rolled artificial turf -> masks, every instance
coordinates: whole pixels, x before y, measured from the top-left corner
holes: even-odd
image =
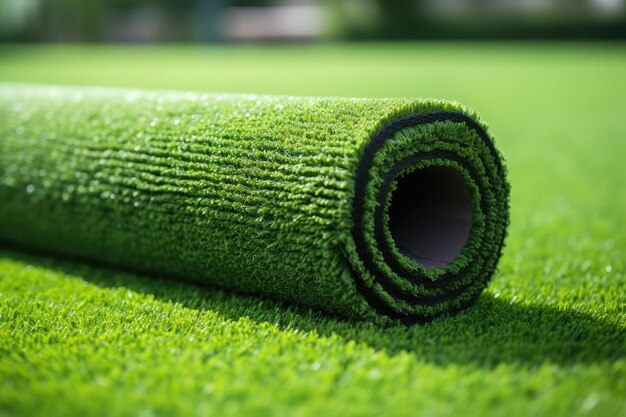
[[[498,263],[507,229],[509,188],[502,159],[485,127],[474,112],[458,104],[440,100],[319,98],[134,91],[114,89],[0,85],[0,239],[14,244],[57,252],[129,269],[206,283],[214,286],[294,302],[357,319],[411,323],[426,321],[470,306],[486,286]]]

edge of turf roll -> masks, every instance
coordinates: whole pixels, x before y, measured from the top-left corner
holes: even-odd
[[[503,160],[486,128],[474,112],[454,102],[426,99],[349,99],[189,93],[0,84],[0,241],[45,250],[151,274],[199,282],[236,291],[295,302],[352,318],[380,322],[422,323],[463,309],[475,302],[493,274],[501,254],[509,218],[509,187]],[[424,234],[413,232],[417,255],[396,243],[404,227],[424,228]],[[427,206],[424,211],[403,213],[403,222],[396,223],[401,192],[420,209],[420,195]],[[442,236],[438,251],[430,251],[427,239],[441,228]],[[418,189],[423,178],[435,178],[429,188]]]
[[[496,149],[493,141],[480,123],[464,113],[451,111],[437,111],[428,113],[415,114],[392,121],[379,130],[367,146],[358,167],[353,208],[354,229],[353,234],[360,262],[374,278],[375,286],[392,297],[393,301],[401,300],[413,305],[432,306],[441,303],[450,303],[450,308],[438,313],[413,314],[397,311],[393,302],[389,303],[372,288],[367,286],[358,272],[353,271],[353,276],[360,292],[379,313],[407,324],[423,323],[433,319],[444,313],[453,313],[461,310],[474,303],[492,276],[503,248],[508,220],[508,185],[505,180],[501,185],[500,208],[490,207],[484,198],[480,205],[481,212],[485,213],[490,210],[502,210],[501,224],[502,230],[497,236],[495,250],[472,253],[472,262],[483,262],[483,267],[478,274],[466,283],[448,290],[468,271],[469,264],[455,271],[446,271],[434,279],[423,273],[406,270],[399,261],[397,255],[391,252],[389,244],[384,239],[386,200],[389,196],[389,189],[400,170],[418,162],[433,159],[440,159],[439,164],[446,160],[456,162],[468,171],[474,183],[477,183],[478,175],[473,167],[464,162],[453,152],[436,150],[423,153],[417,152],[396,163],[386,176],[384,182],[376,196],[375,241],[377,247],[383,254],[384,260],[395,276],[428,290],[433,289],[442,290],[437,294],[422,294],[418,291],[405,293],[379,266],[365,242],[364,213],[364,203],[369,173],[373,158],[384,143],[404,128],[426,124],[442,122],[460,123],[473,131],[488,148],[489,155],[495,162],[496,171],[492,173],[495,178],[506,179],[506,172],[502,163],[502,157]],[[484,195],[485,189],[479,186],[479,193]],[[483,247],[488,243],[482,242]]]

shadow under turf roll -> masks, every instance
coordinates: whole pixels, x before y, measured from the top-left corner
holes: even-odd
[[[500,154],[475,113],[459,104],[440,100],[319,98],[139,91],[112,89],[0,85],[0,239],[6,242],[67,254],[111,265],[294,302],[353,318],[385,322],[419,323],[467,307],[475,301],[492,276],[500,256],[508,222],[509,187]]]

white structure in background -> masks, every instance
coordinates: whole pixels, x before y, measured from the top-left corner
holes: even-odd
[[[624,0],[591,0],[591,4],[594,9],[597,13],[601,15],[610,17],[623,12],[624,10]]]
[[[324,29],[324,11],[321,6],[311,1],[283,1],[273,6],[263,7],[227,7],[220,12],[219,25],[219,30],[222,37],[228,40],[302,40],[320,38]]]

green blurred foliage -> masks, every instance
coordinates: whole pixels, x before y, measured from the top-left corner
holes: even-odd
[[[570,1],[548,0],[536,2],[514,2],[499,0],[450,0],[446,1],[420,0],[186,0],[1,0],[0,5],[0,41],[89,42],[139,41],[162,42],[195,42],[223,40],[223,10],[240,7],[296,6],[306,5],[318,7],[323,11],[325,31],[319,34],[319,39],[534,39],[542,38],[563,39],[626,38],[626,6],[624,0],[578,0]]]

